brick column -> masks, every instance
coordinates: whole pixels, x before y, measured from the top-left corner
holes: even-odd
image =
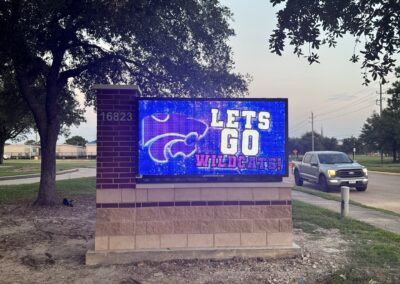
[[[134,193],[137,162],[137,103],[136,98],[140,95],[140,90],[135,86],[122,86],[101,85],[96,86],[97,92],[97,175],[96,179],[97,199],[97,203],[118,203],[122,202],[122,195],[128,197]],[[129,202],[129,197],[124,199]]]

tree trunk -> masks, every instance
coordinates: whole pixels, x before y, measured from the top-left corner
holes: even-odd
[[[60,203],[56,191],[56,144],[60,128],[60,111],[62,111],[58,105],[58,101],[61,90],[66,84],[62,86],[57,85],[58,72],[60,68],[63,54],[59,55],[53,61],[52,66],[49,71],[46,82],[46,90],[42,97],[45,98],[45,104],[39,100],[34,91],[34,83],[36,78],[31,76],[27,71],[26,62],[22,62],[20,58],[14,58],[15,63],[16,76],[21,93],[27,103],[33,114],[40,137],[41,151],[41,172],[38,196],[33,205],[54,205]],[[33,67],[35,62],[31,61]]]
[[[1,138],[0,141],[0,165],[3,164],[4,160],[3,162],[4,151],[5,141],[4,142]]]
[[[397,161],[397,146],[398,145],[394,144],[392,149],[393,159],[393,163],[396,163]]]
[[[56,192],[56,146],[58,135],[58,124],[54,121],[45,127],[45,131],[40,133],[41,145],[41,173],[39,190],[37,199],[33,205],[54,205],[59,203],[60,201]]]

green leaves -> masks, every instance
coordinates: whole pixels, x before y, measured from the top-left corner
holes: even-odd
[[[351,58],[350,59],[351,62],[355,63],[359,61],[359,56],[354,54],[353,54]]]
[[[367,119],[363,127],[361,136],[360,137],[372,150],[379,151],[383,150],[391,153],[395,162],[397,158],[397,153],[400,149],[400,128],[399,124],[400,116],[400,82],[397,80],[387,92],[393,96],[388,101],[388,107],[382,111],[382,116],[375,113]],[[396,68],[396,74],[398,75],[400,71],[400,68]]]
[[[17,88],[14,73],[8,68],[3,68],[0,72],[0,143],[0,147],[4,147],[4,142],[9,139],[15,139],[19,135],[26,134],[34,125],[34,121],[32,116],[26,103],[23,99]]]
[[[86,96],[88,105],[94,101],[93,84],[134,84],[139,86],[145,96],[202,97],[235,97],[247,94],[249,78],[245,75],[235,73],[231,49],[226,42],[235,32],[229,27],[230,11],[216,0],[184,0],[166,1],[162,0],[108,1],[39,0],[35,1],[0,1],[0,63],[9,62],[16,76],[20,92],[34,115],[38,131],[41,137],[42,148],[55,150],[55,143],[62,127],[77,123],[83,120],[83,112],[76,100],[75,89],[81,90]],[[42,158],[50,163],[41,174],[48,180],[41,184],[42,199],[39,204],[53,204],[55,182],[51,172],[54,168],[54,150],[42,151]]]
[[[58,1],[42,0],[33,2],[29,1],[22,1],[21,5],[12,5],[9,1],[0,5],[0,13],[5,16],[0,19],[0,30],[4,36],[0,42],[0,53],[15,59],[14,65],[24,70],[31,70],[35,76],[31,81],[48,77],[52,72],[61,76],[52,76],[61,89],[69,78],[74,87],[90,93],[92,83],[123,83],[139,85],[145,95],[204,96],[241,96],[247,93],[248,76],[233,72],[234,68],[231,49],[226,42],[235,33],[229,26],[230,11],[216,0],[140,1]],[[34,66],[38,58],[45,63],[39,71]]]
[[[84,147],[88,141],[84,138],[80,136],[74,136],[68,139],[65,140],[66,144],[73,145],[81,146]]]
[[[289,44],[293,46],[294,52],[298,55],[302,54],[302,47],[306,46],[309,50],[305,57],[310,64],[318,61],[315,50],[319,49],[320,45],[327,45],[331,47],[336,47],[338,37],[348,34],[355,36],[355,44],[360,42],[359,37],[363,39],[364,46],[360,51],[364,58],[361,67],[367,69],[368,73],[364,75],[364,83],[369,84],[369,75],[375,80],[379,79],[383,80],[394,68],[394,58],[400,50],[400,18],[398,13],[400,6],[399,1],[366,1],[346,0],[324,1],[309,0],[305,1],[289,0],[275,1],[277,0],[269,0],[274,5],[285,3],[286,5],[277,12],[278,25],[270,37],[269,44],[271,52],[281,55],[284,49],[284,41],[288,39]],[[350,61],[355,62],[360,61],[355,49]]]

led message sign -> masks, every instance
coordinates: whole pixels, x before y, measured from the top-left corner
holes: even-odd
[[[287,176],[288,171],[286,147],[287,143],[287,99],[237,99],[233,100],[193,99],[150,99],[140,98],[138,105],[139,156],[138,167],[139,176],[256,176],[260,177],[271,176]]]

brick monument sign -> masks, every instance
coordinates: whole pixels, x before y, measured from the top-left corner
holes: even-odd
[[[128,263],[141,260],[159,260],[189,258],[227,258],[235,256],[258,257],[290,256],[299,253],[299,248],[293,243],[291,189],[292,184],[283,182],[281,178],[288,175],[287,136],[287,99],[188,99],[142,98],[139,87],[129,86],[97,85],[97,156],[95,249],[87,252],[86,264]]]

